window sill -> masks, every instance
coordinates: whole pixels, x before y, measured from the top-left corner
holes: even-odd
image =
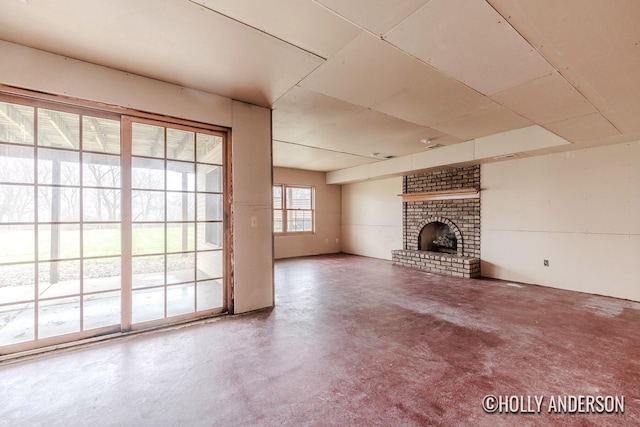
[[[316,234],[315,232],[309,231],[307,232],[275,232],[273,233],[275,237],[282,236],[311,236]]]

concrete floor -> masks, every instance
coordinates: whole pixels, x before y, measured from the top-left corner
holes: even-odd
[[[208,323],[119,339],[0,366],[0,425],[94,426],[113,425],[137,426],[376,425],[399,426],[408,425],[640,425],[640,303],[552,289],[490,280],[455,279],[394,266],[390,262],[352,256],[340,255],[276,261],[276,309],[255,314],[222,318]],[[625,397],[625,414],[548,414],[545,409],[552,395],[613,395]],[[481,401],[486,394],[501,396],[545,396],[542,414],[485,414]]]

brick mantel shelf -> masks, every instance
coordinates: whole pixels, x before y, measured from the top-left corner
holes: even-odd
[[[463,199],[480,198],[480,188],[469,188],[467,189],[439,191],[427,192],[413,193],[397,194],[401,196],[404,202],[413,202],[431,200],[446,200]]]

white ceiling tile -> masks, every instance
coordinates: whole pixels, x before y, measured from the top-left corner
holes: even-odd
[[[303,87],[353,104],[369,107],[419,83],[429,72],[424,64],[368,33],[362,33],[335,56],[324,63],[299,84]]]
[[[289,0],[236,0],[232,1],[218,0],[191,0],[213,10],[249,25],[318,55],[327,58],[333,55],[362,31],[362,30],[320,5],[311,1]]]
[[[479,110],[488,108],[496,104],[492,100],[457,81],[445,76],[434,70],[428,70],[428,77],[418,84],[376,104],[372,108],[390,115],[418,124],[426,126],[463,116]]]
[[[603,139],[620,135],[620,132],[607,120],[600,113],[594,113],[583,116],[569,119],[545,125],[544,127],[571,142],[579,144],[579,143]]]
[[[573,147],[586,147],[635,140],[640,132],[640,24],[640,0],[593,1],[451,0],[272,0],[135,0],[88,1],[84,0],[0,0],[0,39],[123,71],[259,105],[273,107],[273,136],[286,142],[274,142],[274,159],[283,166],[327,171],[370,163],[369,152],[400,156],[425,151],[419,139],[428,138],[452,151],[465,146],[459,142],[529,126],[532,121],[576,143]]]
[[[573,0],[549,1],[487,0],[495,9],[510,22],[512,26],[558,69],[566,68],[587,60],[593,60],[609,54],[612,49],[626,49],[634,47],[640,39],[640,3],[636,0],[596,1]]]
[[[358,112],[362,107],[351,104],[296,86],[281,97],[274,103],[272,116],[273,124],[273,135],[274,139],[298,143],[300,139],[321,129]]]
[[[544,124],[585,115],[596,111],[594,107],[572,86],[558,73],[553,73],[495,94],[491,98],[506,107],[539,124]]]
[[[399,2],[396,0],[352,0],[348,1],[340,0],[315,0],[315,2],[323,5],[352,22],[366,29],[376,35],[380,35],[384,34],[394,27],[407,17],[429,1],[430,0],[406,0]]]
[[[403,50],[428,63],[444,73],[485,94],[491,94],[553,72],[553,68],[493,8],[484,1],[454,0],[431,0],[428,4],[409,17],[386,35],[385,39]]]
[[[636,0],[618,0],[614,4],[607,2],[568,0],[557,2],[516,2],[509,0],[488,0],[492,5],[534,46],[560,71],[570,84],[583,94],[607,120],[623,133],[640,131],[639,113],[640,82],[639,84],[640,54],[637,49],[640,42],[640,3]],[[607,129],[609,125],[603,124],[603,129]]]
[[[399,156],[410,154],[424,150],[424,144],[420,143],[421,138],[435,137],[442,134],[431,129],[411,123],[374,111],[365,109],[312,135],[302,139],[301,143],[311,146],[366,156],[375,152],[385,155]]]
[[[107,2],[89,2],[73,0],[59,0],[55,2],[3,2],[3,9],[0,15],[0,38],[39,49],[180,85],[203,90],[266,107],[321,63],[322,59],[285,42],[190,2],[163,2],[161,8],[156,0],[111,0]]]
[[[521,128],[532,125],[530,121],[499,105],[495,105],[486,109],[458,118],[433,125],[431,127],[445,133],[453,135],[464,140],[468,140],[493,134]]]
[[[567,79],[587,97],[598,110],[604,116],[623,133],[640,131],[640,48],[636,47],[611,51],[609,54],[564,70]]]
[[[293,144],[275,140],[273,142],[273,165],[276,167],[282,167],[301,168],[309,170],[322,171],[327,171],[352,167],[367,164],[378,161],[374,158],[354,155],[325,150],[317,148]]]

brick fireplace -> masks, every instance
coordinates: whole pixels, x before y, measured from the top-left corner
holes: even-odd
[[[403,200],[403,249],[392,251],[393,263],[430,272],[454,276],[472,278],[480,275],[480,167],[476,165],[467,167],[431,172],[404,177]]]

